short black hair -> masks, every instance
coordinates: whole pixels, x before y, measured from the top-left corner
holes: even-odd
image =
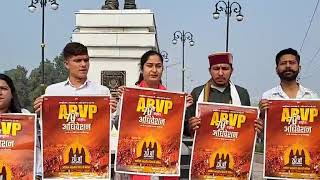
[[[66,60],[71,57],[73,56],[82,55],[88,55],[88,51],[86,46],[80,43],[76,42],[71,42],[69,43],[64,47],[63,52],[64,59]]]
[[[276,56],[276,65],[278,66],[280,59],[283,55],[285,55],[290,54],[295,56],[298,63],[299,65],[300,63],[300,56],[298,52],[294,49],[290,48],[286,48],[288,49],[284,49],[279,52]]]
[[[10,77],[4,74],[0,74],[0,79],[5,81],[9,87],[12,95],[12,100],[11,98],[10,106],[8,108],[9,112],[14,113],[21,113],[21,106],[16,89],[12,80]]]

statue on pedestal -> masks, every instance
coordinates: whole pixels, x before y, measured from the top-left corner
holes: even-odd
[[[106,0],[105,3],[106,4],[102,6],[102,9],[113,10],[118,10],[119,8],[119,1],[117,0]],[[136,9],[136,7],[135,0],[125,0],[124,7],[124,9]]]

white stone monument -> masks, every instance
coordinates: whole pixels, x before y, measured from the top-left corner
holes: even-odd
[[[112,90],[116,88],[120,85],[133,86],[138,79],[139,73],[139,68],[138,64],[143,53],[151,49],[158,50],[157,34],[154,16],[154,13],[146,9],[131,9],[129,10],[81,10],[75,13],[76,15],[76,30],[72,35],[72,41],[81,43],[87,46],[91,62],[88,76],[90,80],[100,83],[108,87]]]

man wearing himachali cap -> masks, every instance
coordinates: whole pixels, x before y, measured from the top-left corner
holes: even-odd
[[[199,128],[201,121],[199,117],[195,117],[196,106],[196,102],[210,102],[231,104],[235,105],[239,105],[250,106],[250,100],[248,92],[245,88],[239,86],[234,84],[230,79],[233,71],[233,58],[231,53],[227,52],[220,53],[215,53],[208,56],[210,66],[209,71],[211,78],[207,83],[201,86],[194,88],[191,94],[193,98],[193,104],[187,109],[186,113],[184,129],[184,134],[188,136],[193,135],[195,130]],[[259,132],[260,129],[262,129],[262,123],[256,121],[256,130]]]

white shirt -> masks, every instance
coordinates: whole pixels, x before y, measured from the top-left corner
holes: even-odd
[[[262,98],[263,99],[290,99],[288,95],[284,92],[281,86],[282,85],[279,85],[263,93]],[[299,89],[298,91],[295,99],[315,99],[319,98],[318,94],[314,92],[307,88],[306,88],[299,84]]]
[[[68,78],[68,80],[59,83],[53,84],[51,85],[46,88],[45,95],[58,96],[62,96],[81,95],[111,95],[110,92],[110,90],[106,87],[95,83],[88,80],[85,81],[84,84],[77,88],[73,85],[71,83]]]

